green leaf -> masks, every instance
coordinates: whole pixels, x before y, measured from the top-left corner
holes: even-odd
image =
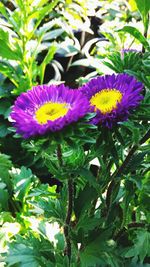
[[[4,224],[6,222],[11,222],[9,223],[14,222],[14,217],[11,216],[13,215],[9,212],[4,212],[6,211],[0,213],[0,225]]]
[[[42,84],[43,82],[44,76],[46,65],[50,63],[52,60],[56,51],[56,46],[54,45],[52,45],[49,49],[44,59],[39,68],[39,74],[41,82]]]
[[[133,134],[132,138],[134,143],[137,144],[139,142],[140,136],[140,132],[139,128],[133,128],[132,132]]]
[[[99,254],[98,256],[96,256],[92,254],[88,255],[89,254],[81,254],[80,257],[81,263],[81,267],[92,267],[101,266],[105,267],[108,266],[106,262],[101,258],[100,258]]]
[[[140,12],[142,16],[143,22],[145,27],[148,27],[148,13],[150,9],[150,1],[148,0],[135,0],[137,7]]]
[[[79,218],[82,213],[85,212],[85,211],[89,206],[92,201],[93,200],[97,198],[97,193],[96,189],[92,187],[87,184],[82,191],[81,189],[78,196],[75,200],[75,203],[74,208],[76,216]]]
[[[8,203],[9,195],[7,190],[3,188],[6,186],[5,184],[0,182],[0,211],[1,209],[6,211],[7,209],[8,211]]]
[[[142,15],[142,16],[146,16],[148,13],[150,9],[150,4],[149,0],[135,0],[137,6],[139,10]]]
[[[130,26],[124,26],[122,29],[118,30],[118,32],[122,31],[130,34],[140,42],[145,48],[150,49],[149,43],[148,43],[147,39],[143,36],[139,30],[134,27]]]
[[[75,171],[75,170],[79,169],[84,165],[85,159],[85,155],[84,151],[82,147],[77,146],[75,147],[67,147],[62,150],[62,155],[64,163],[66,166],[66,170],[69,169],[69,170],[71,169]]]
[[[46,15],[47,13],[51,14],[50,13],[57,4],[59,1],[60,0],[55,0],[53,1],[47,5],[38,9],[34,9],[34,10],[30,16],[28,18],[29,21],[35,17],[37,21],[36,22],[34,26],[33,31],[28,34],[28,40],[30,40],[35,32],[37,28],[43,19]]]
[[[36,7],[40,7],[43,6],[49,2],[49,0],[40,0],[36,1],[32,1],[32,5]]]
[[[125,264],[125,267],[150,267],[150,264],[146,263],[148,264],[143,264],[135,262],[132,262],[129,266],[128,262],[126,266]]]
[[[21,167],[20,173],[14,173],[12,174],[13,178],[14,188],[15,197],[16,199],[22,201],[23,203],[30,190],[32,186],[33,182],[33,175],[31,170],[23,166],[24,167]]]
[[[4,4],[0,2],[0,12],[4,17],[8,18],[9,17],[8,14],[7,10]]]
[[[50,219],[54,221],[59,221],[64,222],[65,218],[65,207],[64,207],[62,202],[57,199],[43,198],[39,198],[37,202],[30,201],[31,205],[36,208],[40,208],[42,213],[44,213],[45,217]]]
[[[3,118],[8,118],[8,116],[10,112],[10,106],[11,106],[10,102],[6,101],[4,103],[3,101],[0,105],[0,115],[3,115],[5,117]]]
[[[150,241],[150,233],[148,231],[144,230],[141,230],[136,232],[137,235],[135,240],[134,241],[134,246],[130,248],[129,249],[127,253],[126,252],[125,257],[134,257],[139,256],[140,261],[142,264],[146,256],[149,257],[150,255],[150,251],[149,247]]]
[[[18,79],[16,71],[15,69],[10,63],[5,61],[6,60],[0,60],[0,71],[4,76],[8,77],[13,84],[17,86],[18,85],[18,81],[19,77]]]
[[[114,129],[115,134],[118,140],[122,146],[125,146],[125,141],[120,131],[118,130],[120,129],[115,128],[117,129]]]
[[[5,254],[5,263],[7,263],[7,266],[15,266],[26,267],[30,266],[35,267],[44,266],[42,267],[49,266],[55,266],[55,259],[53,251],[53,246],[51,242],[50,242],[41,235],[36,235],[36,237],[34,237],[33,233],[28,230],[24,236],[17,235],[15,238],[15,241],[8,244],[8,249],[6,253]],[[50,265],[51,262],[54,265]]]
[[[10,177],[9,172],[10,168],[11,170],[12,164],[10,160],[10,157],[4,154],[1,154],[0,152],[0,177],[3,182],[6,183],[6,184],[9,190],[11,188]]]
[[[50,186],[47,184],[40,184],[42,185],[38,185],[38,187],[33,189],[29,195],[28,196],[29,198],[34,196],[38,196],[42,197],[46,196],[50,196],[54,198],[57,196],[56,191],[57,186],[56,185],[52,186]]]
[[[6,125],[5,124],[1,124],[3,125],[0,125],[0,138],[2,138],[6,136],[9,132]]]
[[[75,61],[70,65],[73,66],[79,66],[92,67],[92,65],[90,59],[86,58],[87,59],[80,59]]]
[[[86,246],[85,247],[81,252],[80,255],[82,265],[80,266],[84,267],[88,267],[91,266],[95,267],[97,263],[98,264],[100,264],[97,266],[104,266],[119,267],[121,266],[117,256],[115,255],[114,251],[115,243],[113,240],[109,240],[109,231],[103,231],[99,236]]]
[[[100,219],[98,218],[89,217],[87,214],[84,214],[84,216],[81,216],[76,226],[76,227],[78,231],[81,227],[84,231],[87,231],[95,229],[100,223]]]
[[[126,172],[126,174],[137,169],[137,167],[141,165],[147,152],[141,152],[137,154],[136,154],[132,157],[130,161],[126,167],[124,171],[125,174]]]
[[[39,267],[39,259],[32,247],[27,246],[23,244],[11,244],[13,245],[9,247],[11,248],[7,257],[6,256],[6,261],[8,265],[6,266],[15,266],[13,265],[19,263],[19,266],[22,267],[26,267],[30,266],[35,267]]]
[[[12,44],[9,39],[9,33],[4,31],[1,28],[0,30],[0,56],[3,58],[13,60],[19,60],[21,59],[21,55],[19,50],[17,49],[16,49],[15,45]]]
[[[91,171],[85,168],[81,168],[79,172],[79,175],[88,181],[89,185],[90,185],[96,188],[97,190],[98,188],[98,184],[97,184],[95,176],[93,175]]]
[[[47,33],[44,34],[43,41],[51,40],[55,39],[59,36],[62,35],[63,31],[64,33],[64,29],[54,29],[56,30],[52,30]]]
[[[137,6],[135,0],[129,0],[128,2],[130,6],[132,12],[137,11]]]
[[[120,72],[122,71],[116,67],[112,64],[106,61],[103,61],[104,66],[105,65],[117,73]],[[120,65],[120,67],[121,67],[121,66]]]

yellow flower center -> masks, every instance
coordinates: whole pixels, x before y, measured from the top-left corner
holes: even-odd
[[[119,90],[115,89],[103,89],[103,90],[97,93],[93,96],[92,97],[90,101],[91,105],[95,106],[95,110],[96,109],[100,110],[102,114],[110,113],[113,109],[117,107],[117,103],[119,103],[120,102],[122,98],[122,94]]]
[[[53,121],[59,118],[65,116],[69,109],[69,105],[66,103],[61,103],[50,102],[43,104],[35,113],[35,117],[39,124],[46,124],[48,120],[49,121]]]

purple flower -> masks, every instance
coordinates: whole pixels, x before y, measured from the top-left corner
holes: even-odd
[[[135,53],[133,52],[137,53],[141,53],[141,51],[139,50],[133,49],[127,48],[129,49],[123,49],[122,48],[121,53],[126,53],[131,52]]]
[[[101,124],[111,129],[113,125],[119,122],[127,120],[130,111],[132,111],[138,106],[140,102],[144,97],[140,94],[143,88],[142,83],[137,81],[134,77],[127,74],[120,74],[116,75],[115,74],[111,75],[107,75],[92,79],[86,84],[81,87],[80,90],[87,97],[90,102],[90,112],[96,112],[96,116],[90,121],[94,124]]]
[[[122,60],[123,59],[125,55],[125,54],[134,53],[138,53],[139,55],[143,52],[142,51],[134,49],[123,49],[120,51],[121,55]]]
[[[57,86],[53,85],[48,86],[46,85],[41,85],[33,87],[33,89],[21,94],[16,100],[13,108],[11,113],[11,117],[14,121],[13,124],[16,129],[16,132],[22,135],[26,138],[37,135],[44,135],[45,133],[59,131],[67,125],[77,121],[84,116],[87,112],[89,108],[89,103],[86,97],[82,95],[81,91],[70,89],[62,85]]]

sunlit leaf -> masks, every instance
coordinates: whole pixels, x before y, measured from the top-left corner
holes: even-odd
[[[147,40],[141,33],[137,28],[130,26],[124,26],[123,28],[118,31],[122,31],[128,33],[138,40],[145,48],[150,49],[149,44]]]
[[[148,29],[149,18],[148,17],[148,13],[150,9],[150,4],[149,0],[135,0],[137,7],[140,12],[142,16],[145,27]]]
[[[22,201],[23,203],[30,190],[32,186],[33,182],[33,175],[30,169],[27,169],[27,168],[23,166],[18,174],[17,172],[12,174],[13,178],[14,188],[15,197],[16,199]]]
[[[56,51],[56,46],[54,45],[52,45],[49,49],[39,68],[39,72],[41,83],[43,83],[44,76],[45,72],[46,65],[50,63],[52,60]]]

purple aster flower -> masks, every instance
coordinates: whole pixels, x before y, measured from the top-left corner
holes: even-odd
[[[33,89],[21,94],[16,100],[13,108],[11,113],[11,117],[14,121],[13,124],[16,129],[16,132],[22,135],[26,138],[37,135],[43,135],[48,132],[54,132],[60,130],[69,124],[77,121],[84,116],[87,112],[89,108],[89,103],[86,97],[82,95],[81,91],[70,89],[62,85],[57,86],[53,85],[48,86],[46,85],[41,85],[33,87]]]
[[[140,94],[143,88],[142,83],[137,81],[134,77],[127,74],[120,74],[116,75],[114,74],[112,75],[107,75],[92,79],[86,84],[81,87],[80,90],[83,94],[87,96],[87,97],[90,102],[90,112],[96,112],[96,116],[90,121],[94,124],[98,124],[99,123],[109,128],[113,128],[111,127],[118,122],[127,120],[130,111],[133,111],[137,107],[139,103],[144,97]]]
[[[125,54],[130,53],[136,53],[141,54],[142,52],[142,51],[134,49],[128,49],[130,48],[127,49],[123,49],[120,51],[121,55],[122,60],[123,59]]]
[[[122,48],[121,53],[126,53],[130,52],[141,53],[141,51],[136,49],[132,49],[128,48],[129,49],[123,49]]]

